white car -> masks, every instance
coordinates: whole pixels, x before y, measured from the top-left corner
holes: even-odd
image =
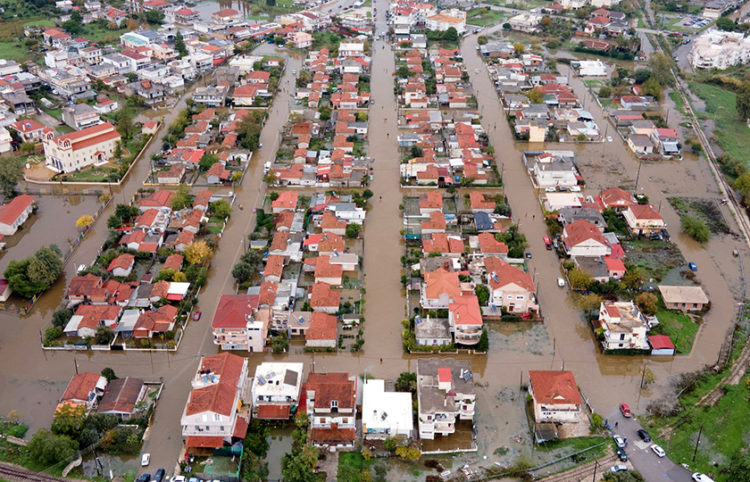
[[[693,481],[698,482],[715,482],[711,478],[704,474],[696,472],[697,473],[693,473],[691,477]]]
[[[77,270],[77,274],[79,274],[87,269],[87,266],[84,264],[82,264],[78,266]]]
[[[651,449],[659,458],[663,458],[666,454],[664,450],[658,445],[654,444],[655,445],[651,445]]]
[[[141,466],[143,466],[144,467],[149,465],[150,461],[150,453],[145,453],[142,455],[141,462]]]
[[[186,478],[184,476],[178,475],[177,476],[173,476],[170,480],[170,482],[185,482],[186,480]]]
[[[613,140],[612,136],[607,136],[607,141],[609,142],[613,142]]]
[[[618,448],[625,448],[627,444],[625,439],[622,437],[618,435],[614,435],[613,438]]]
[[[566,283],[564,279],[565,278],[559,277],[557,279],[557,283],[560,288],[565,287]]]
[[[615,465],[609,470],[613,473],[622,472],[624,472],[628,470],[628,468],[626,465],[622,464],[617,464],[619,465]]]
[[[547,192],[555,192],[556,190],[556,188],[554,187],[546,187],[545,190]]]
[[[581,187],[576,185],[577,186],[572,186],[569,188],[571,192],[581,192]]]

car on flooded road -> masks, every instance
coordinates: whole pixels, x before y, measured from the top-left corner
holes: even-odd
[[[689,261],[688,266],[691,271],[697,271],[698,268],[697,267],[696,263],[692,262],[690,262]]]
[[[150,462],[150,453],[145,453],[142,455],[141,462],[141,466],[148,466]]]
[[[618,406],[620,411],[624,417],[628,418],[632,417],[632,413],[627,403],[622,403]]]
[[[200,311],[195,311],[192,316],[193,321],[199,321],[202,315],[202,312]]]

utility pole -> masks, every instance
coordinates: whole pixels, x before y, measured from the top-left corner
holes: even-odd
[[[699,430],[699,433],[697,438],[693,456],[692,459],[693,462],[695,462],[695,457],[696,459],[697,452],[701,437],[703,426],[702,424]]]
[[[593,482],[597,481],[596,480],[596,475],[598,467],[598,460],[599,459],[595,460],[595,464],[592,481]]]
[[[642,375],[640,383],[640,390],[641,388],[642,390],[644,381],[646,368],[645,363],[642,371]]]
[[[642,163],[639,160],[639,162],[636,179],[634,190],[634,194],[637,195],[637,191],[639,180]]]
[[[79,374],[77,360],[74,355],[74,362],[75,372],[77,376]]]

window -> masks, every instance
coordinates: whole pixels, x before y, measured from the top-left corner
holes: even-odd
[[[332,400],[331,403],[331,408],[338,408],[338,401],[336,400]]]

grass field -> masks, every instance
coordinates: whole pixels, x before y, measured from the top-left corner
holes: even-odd
[[[699,326],[698,324],[693,322],[690,317],[682,313],[670,311],[663,309],[657,312],[656,316],[660,324],[650,331],[651,334],[661,334],[668,335],[672,341],[678,354],[689,354],[692,348]]]
[[[725,155],[735,160],[744,162],[746,166],[750,168],[750,159],[747,155],[750,149],[750,131],[745,123],[738,119],[736,108],[736,97],[734,93],[716,86],[697,82],[690,82],[691,90],[706,103],[706,112],[697,114],[702,120],[714,119],[716,124],[713,134]]]
[[[366,461],[359,452],[343,452],[339,455],[337,479],[344,481],[362,480],[360,477],[362,473],[369,470],[374,461]]]
[[[481,8],[470,9],[467,15],[467,22],[468,24],[481,26],[494,25],[499,23],[506,18],[505,14],[503,12]]]
[[[118,43],[120,36],[128,31],[127,28],[123,28],[114,30],[111,30],[97,22],[93,22],[83,26],[83,32],[81,36],[92,42],[101,44],[112,43]]]

